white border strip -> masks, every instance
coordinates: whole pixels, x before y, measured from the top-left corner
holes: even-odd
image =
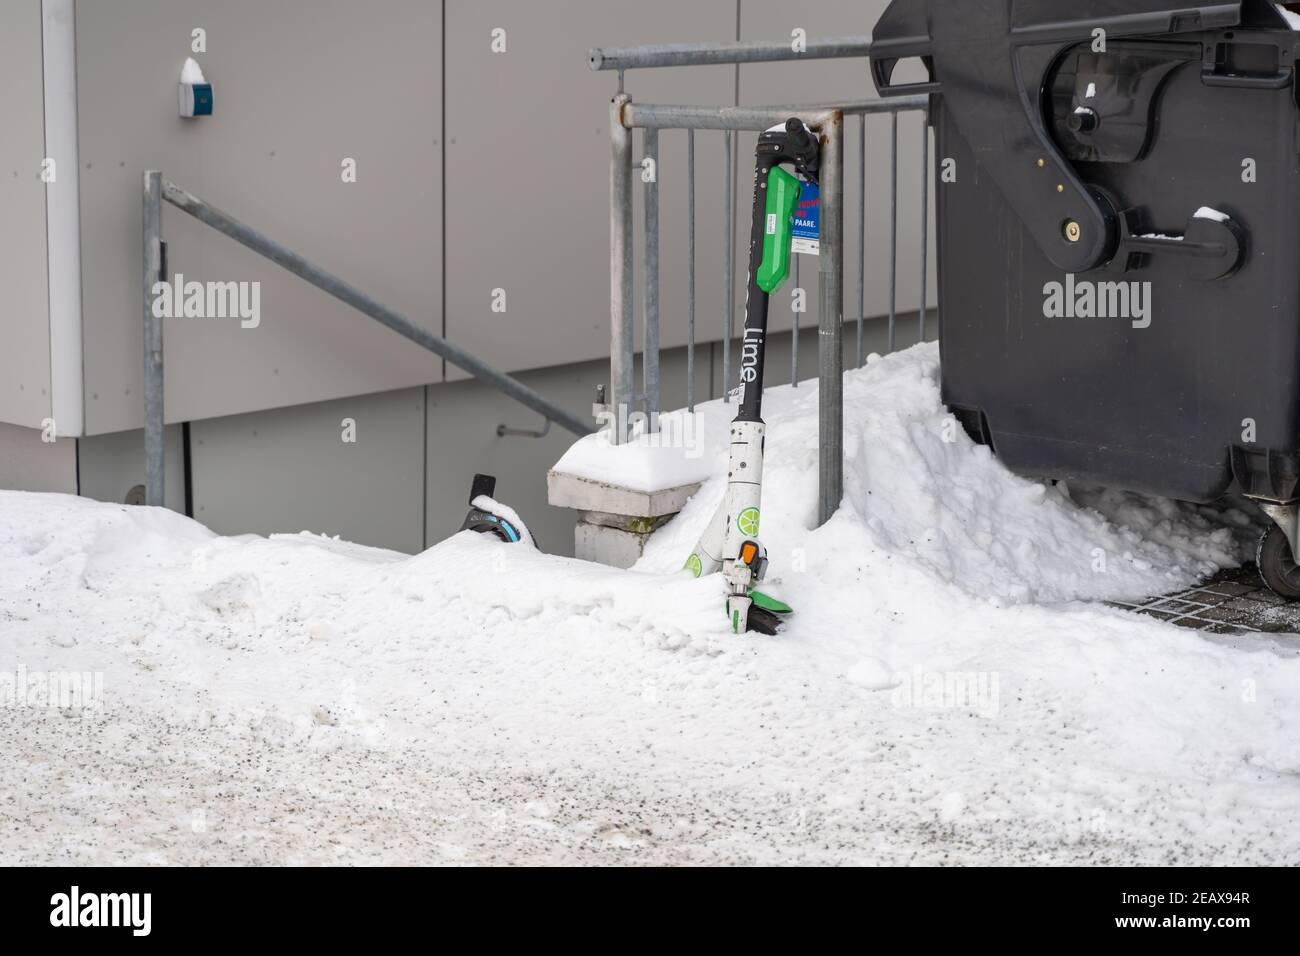
[[[46,156],[55,160],[56,181],[46,184],[47,239],[51,381],[51,413],[58,437],[80,437],[84,431],[84,398],[79,198],[79,177],[74,0],[41,0],[45,131]]]

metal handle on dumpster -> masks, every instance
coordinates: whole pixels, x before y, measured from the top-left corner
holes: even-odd
[[[1284,89],[1292,84],[1294,73],[1292,69],[1286,69],[1271,75],[1245,75],[1221,74],[1210,71],[1202,71],[1202,82],[1208,86],[1226,88],[1272,90]]]
[[[873,55],[870,65],[874,82],[881,97],[890,97],[934,93],[940,92],[940,84],[935,80],[934,67],[927,38],[925,42],[915,44],[914,52],[900,53],[898,44],[892,44],[891,56],[885,56],[883,50],[878,58],[873,46]],[[899,84],[893,84],[893,73],[900,61],[910,58],[919,58],[929,73],[930,80]]]
[[[1120,235],[1115,257],[1109,265],[1110,271],[1125,272],[1138,267],[1145,255],[1173,256],[1182,261],[1191,279],[1211,281],[1231,275],[1240,265],[1245,244],[1240,228],[1230,219],[1214,219],[1194,217],[1188,222],[1181,237],[1134,233],[1136,214],[1134,210],[1127,210],[1119,216]]]
[[[1221,88],[1275,91],[1290,87],[1294,81],[1295,69],[1294,31],[1288,24],[1285,29],[1271,32],[1252,33],[1248,38],[1239,34],[1225,34],[1218,43],[1206,44],[1203,52],[1201,77],[1204,85]],[[1275,16],[1283,16],[1279,4]]]

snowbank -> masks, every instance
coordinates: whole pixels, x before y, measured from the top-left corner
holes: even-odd
[[[796,592],[821,583],[839,587],[838,561],[858,562],[868,582],[872,573],[901,564],[920,580],[951,584],[973,597],[1015,603],[1138,598],[1180,589],[1224,567],[1236,567],[1258,537],[1259,529],[1242,511],[1208,509],[1116,491],[1045,484],[1012,476],[981,446],[974,445],[940,402],[937,346],[930,343],[886,358],[871,357],[867,368],[846,374],[844,401],[847,506],[830,529],[811,534],[805,530],[814,523],[817,456],[816,383],[767,390],[764,409],[768,427],[763,530],[775,575],[788,574],[795,552],[819,567],[805,579],[790,578]],[[711,478],[677,519],[655,537],[640,570],[673,571],[694,543],[723,495],[727,426],[735,408],[712,402],[700,407],[703,459],[711,464]],[[606,480],[621,482],[632,478],[613,455],[598,470]]]
[[[694,580],[673,570],[721,491],[716,475],[657,538],[637,571],[612,570],[462,533],[413,558],[309,534],[224,538],[169,512],[49,495],[0,492],[0,673],[101,672],[106,703],[90,709],[0,706],[7,751],[0,782],[9,825],[0,829],[0,862],[1047,862],[1300,863],[1300,660],[1286,643],[1258,639],[1224,642],[1085,601],[1177,585],[1237,555],[1233,527],[1197,510],[1125,495],[1057,491],[1011,477],[958,431],[949,442],[935,384],[935,353],[928,347],[880,360],[849,377],[846,396],[848,503],[826,527],[809,531],[815,496],[815,388],[772,390],[765,520],[778,591],[798,607],[789,631],[774,639],[728,634],[717,579]]]

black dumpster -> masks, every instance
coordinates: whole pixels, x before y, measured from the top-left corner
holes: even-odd
[[[1234,489],[1258,501],[1277,523],[1261,543],[1260,562],[1267,583],[1287,597],[1300,597],[1300,575],[1294,560],[1300,480],[1300,122],[1295,75],[1300,43],[1281,5],[1263,0],[1220,2],[1134,0],[894,0],[872,34],[872,75],[881,96],[930,92],[938,155],[936,176],[943,396],[955,415],[1010,468],[1024,474],[1092,482],[1206,503]],[[895,84],[895,66],[914,57],[925,63],[929,81]]]

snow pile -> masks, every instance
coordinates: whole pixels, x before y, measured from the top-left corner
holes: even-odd
[[[463,532],[413,558],[309,534],[222,538],[171,512],[0,491],[0,677],[59,672],[102,674],[104,706],[75,710],[7,700],[0,712],[8,759],[0,767],[0,862],[805,862],[1297,863],[1300,859],[1300,660],[1283,639],[1215,639],[1080,600],[1173,585],[1237,556],[1233,530],[1192,509],[1126,495],[1058,491],[1012,477],[948,424],[937,400],[932,347],[877,360],[846,383],[848,503],[828,525],[814,531],[816,396],[813,386],[772,390],[764,525],[779,592],[798,608],[789,629],[776,639],[728,634],[717,578],[693,579],[674,570],[722,491],[716,475],[656,538],[640,570],[620,572]],[[724,432],[705,431],[704,458],[717,463]],[[702,406],[706,423],[728,413]]]
[[[183,65],[180,77],[181,84],[194,85],[206,83],[202,69],[195,59],[191,57],[187,57]]]
[[[937,346],[930,344],[885,358],[872,356],[866,369],[847,373],[844,393],[846,507],[835,523],[842,535],[805,532],[814,523],[817,456],[817,391],[814,383],[768,390],[763,412],[768,423],[763,531],[776,575],[792,563],[783,557],[801,549],[826,559],[823,571],[834,585],[833,561],[862,561],[864,572],[901,563],[919,576],[952,584],[971,595],[1015,603],[1138,598],[1183,588],[1223,567],[1236,567],[1259,535],[1258,529],[1242,511],[1217,511],[1117,491],[1049,485],[1016,477],[1000,465],[985,447],[974,444],[940,402]],[[641,569],[671,571],[689,551],[725,492],[726,423],[735,410],[715,401],[700,408],[713,477],[677,519],[655,537]],[[601,474],[616,484],[621,477],[613,461]]]

